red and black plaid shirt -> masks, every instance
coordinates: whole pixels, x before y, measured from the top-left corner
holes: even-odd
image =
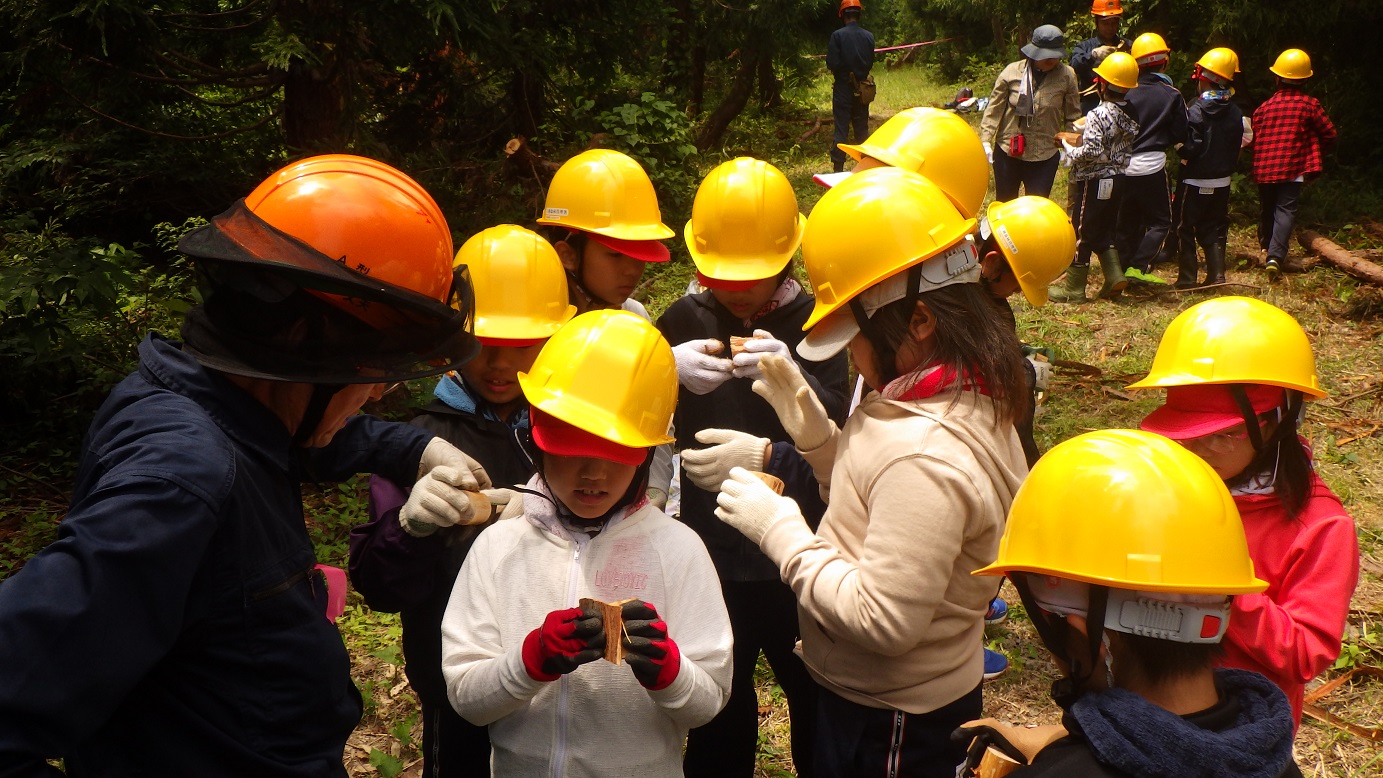
[[[1255,110],[1252,117],[1254,156],[1251,174],[1256,182],[1261,184],[1291,181],[1300,177],[1313,178],[1321,172],[1323,151],[1335,142],[1336,130],[1316,99],[1293,87],[1283,86]]]

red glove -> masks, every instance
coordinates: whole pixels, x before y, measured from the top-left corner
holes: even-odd
[[[666,625],[653,606],[641,600],[634,600],[622,605],[625,657],[640,684],[651,691],[663,690],[674,681],[680,669],[680,652],[676,644],[668,635]]]
[[[598,611],[579,608],[550,611],[541,627],[530,632],[523,642],[522,657],[526,673],[535,680],[546,682],[557,680],[561,675],[571,672],[581,665],[603,657],[605,641],[603,621]]]

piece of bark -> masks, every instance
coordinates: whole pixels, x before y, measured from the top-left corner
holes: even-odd
[[[785,485],[783,481],[775,476],[766,473],[754,471],[749,472],[772,489],[777,495],[782,495],[784,491]]]
[[[493,507],[489,498],[485,495],[479,492],[475,492],[465,491],[464,493],[471,504],[473,515],[472,521],[469,524],[482,524],[489,520],[493,511]]]
[[[737,355],[743,352],[747,342],[756,338],[756,336],[742,337],[733,335],[729,337],[730,343],[730,348],[732,357]]]
[[[601,613],[606,641],[603,659],[616,665],[621,664],[624,654],[623,642],[624,630],[622,614],[622,606],[635,598],[629,598],[612,603],[607,603],[591,598],[580,598],[579,603],[582,608],[591,608]]]
[[[991,747],[986,749],[976,771],[977,778],[1002,778],[1022,766],[1022,764]]]
[[[1326,262],[1335,266],[1350,275],[1373,284],[1383,286],[1383,267],[1358,257],[1312,230],[1299,230],[1299,241],[1304,248],[1318,255]]]

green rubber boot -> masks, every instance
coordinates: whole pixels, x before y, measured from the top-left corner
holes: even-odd
[[[1122,270],[1118,250],[1113,248],[1109,248],[1099,254],[1100,262],[1104,278],[1103,284],[1098,294],[1099,299],[1109,299],[1119,296],[1128,285],[1128,281]]]
[[[1088,265],[1080,266],[1072,265],[1067,269],[1063,282],[1049,286],[1048,296],[1050,301],[1061,303],[1071,303],[1075,304],[1087,302],[1085,291],[1090,269]]]

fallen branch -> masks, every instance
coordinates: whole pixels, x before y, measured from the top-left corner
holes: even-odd
[[[813,126],[797,138],[797,143],[800,144],[802,143],[819,131],[823,124],[824,117],[819,115],[816,120]]]
[[[1177,288],[1174,286],[1169,286],[1165,291],[1178,294],[1189,292],[1194,292],[1223,287],[1241,287],[1261,291],[1261,287],[1251,284],[1236,282],[1220,282],[1222,283],[1206,284],[1188,288]]]
[[[1358,257],[1324,237],[1310,230],[1300,230],[1299,241],[1305,249],[1320,256],[1325,261],[1354,277],[1376,285],[1383,286],[1383,267]]]

